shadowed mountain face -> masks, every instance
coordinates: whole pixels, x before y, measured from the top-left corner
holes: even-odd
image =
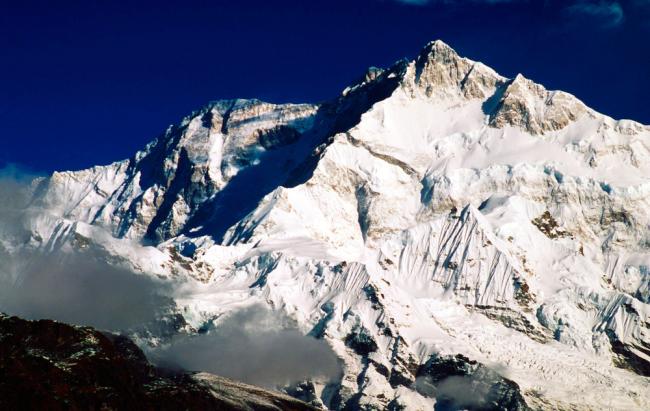
[[[130,409],[153,410],[286,410],[305,411],[314,409],[306,404],[287,396],[205,373],[195,374],[168,371],[152,366],[138,347],[127,337],[97,331],[89,327],[77,327],[49,320],[29,321],[0,314],[0,408],[8,410],[26,409],[69,410],[123,410]]]

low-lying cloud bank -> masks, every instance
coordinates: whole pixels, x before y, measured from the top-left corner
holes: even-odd
[[[110,258],[103,250],[90,246],[78,251],[51,251],[33,238],[29,228],[33,217],[27,210],[34,187],[29,177],[14,170],[9,176],[0,169],[0,312],[29,319],[51,319],[79,325],[87,325],[106,330],[159,337],[156,333],[167,332],[176,333],[175,329],[162,331],[153,324],[175,310],[174,295],[175,284],[111,265]],[[229,314],[205,335],[178,335],[161,348],[147,350],[153,360],[165,365],[193,371],[206,371],[250,383],[270,387],[279,387],[314,377],[336,379],[341,372],[338,358],[325,342],[303,335],[288,318],[261,306],[255,306]]]
[[[297,328],[290,328],[288,319],[259,305],[240,310],[229,315],[207,334],[195,336],[184,336],[176,338],[170,345],[153,352],[153,358],[163,365],[182,368],[188,370],[202,370],[249,383],[269,387],[283,386],[309,378],[316,377],[334,379],[340,376],[341,370],[338,359],[330,347],[324,341],[303,335]]]
[[[138,275],[102,262],[94,253],[84,253],[79,255],[47,254],[36,253],[29,255],[22,254],[21,258],[29,260],[19,273],[12,273],[0,266],[0,311],[30,319],[47,318],[74,324],[93,326],[97,328],[117,331],[130,329],[155,320],[159,314],[173,305],[173,301],[167,296],[168,292],[167,286],[143,275]]]
[[[52,251],[34,239],[29,228],[33,217],[28,208],[35,185],[30,175],[14,168],[0,170],[0,311],[30,319],[46,318],[81,325],[87,325],[110,330],[125,330],[154,320],[159,314],[173,305],[169,285],[150,277],[112,266],[107,261],[107,256],[101,250],[90,248],[82,252],[68,253],[60,251]]]

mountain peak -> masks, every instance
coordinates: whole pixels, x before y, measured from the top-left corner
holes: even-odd
[[[434,40],[425,46],[414,61],[415,73],[413,80],[415,87],[428,98],[461,94],[463,96],[469,98],[486,98],[490,96],[497,83],[506,80],[489,68],[482,64],[460,56],[452,47],[440,40]]]
[[[466,61],[471,64],[472,62],[459,56],[455,50],[447,44],[440,40],[435,40],[426,44],[424,48],[420,52],[416,60],[417,61],[421,61],[436,62],[442,65],[457,65],[461,61]]]
[[[646,229],[650,224],[650,130],[633,122],[617,122],[590,109],[569,93],[550,91],[520,74],[509,80],[479,62],[464,58],[442,41],[432,41],[412,61],[402,61],[385,70],[372,68],[352,87],[323,105],[273,104],[252,100],[225,100],[206,106],[129,161],[54,177],[41,187],[37,213],[49,214],[33,223],[30,244],[46,247],[97,247],[136,270],[168,277],[181,276],[191,283],[178,300],[179,310],[196,329],[219,324],[222,314],[259,302],[287,312],[307,332],[330,343],[345,365],[343,378],[324,390],[325,381],[314,381],[313,395],[332,409],[431,409],[450,372],[470,384],[484,377],[488,364],[507,364],[502,376],[490,374],[490,400],[523,399],[535,409],[599,409],[618,401],[621,410],[649,409],[650,341],[650,243]],[[428,391],[416,380],[432,385]],[[131,241],[145,239],[147,246]]]
[[[572,122],[576,120],[583,114],[587,112],[587,107],[573,95],[559,91],[549,91],[541,85],[536,83],[519,73],[511,80],[500,87],[494,95],[499,99],[496,108],[490,115],[490,125],[499,128],[507,125],[519,127],[532,134],[538,135],[543,133],[562,129]]]
[[[432,53],[439,55],[447,55],[458,56],[457,52],[453,48],[443,41],[439,39],[431,41],[423,48],[423,52]]]

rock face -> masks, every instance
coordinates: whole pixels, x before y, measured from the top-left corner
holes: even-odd
[[[418,369],[418,376],[421,380],[416,388],[425,395],[434,395],[437,399],[435,410],[448,410],[465,409],[473,411],[492,410],[525,411],[530,410],[520,392],[519,386],[514,382],[504,378],[494,371],[459,354],[455,356],[441,357],[434,355]]]
[[[559,91],[549,92],[542,86],[533,82],[520,74],[502,86],[498,93],[502,93],[493,112],[490,113],[490,125],[494,127],[501,127],[508,125],[520,127],[535,135],[562,129],[586,113],[586,107],[572,95]]]
[[[196,410],[312,410],[313,408],[288,396],[208,374],[186,374],[162,370],[150,365],[141,350],[128,338],[108,333],[102,333],[88,327],[76,327],[48,320],[29,321],[0,314],[0,406],[4,409],[95,410],[124,410],[128,409],[159,410],[191,409]]]
[[[417,389],[425,365],[434,358],[466,358],[482,365],[470,373],[484,373],[499,383],[480,390],[500,393],[494,406],[542,409],[650,409],[650,313],[650,127],[628,120],[618,121],[594,111],[567,93],[551,91],[519,75],[509,80],[482,64],[460,56],[443,42],[429,43],[415,60],[401,60],[385,70],[373,68],[338,97],[320,105],[271,104],[246,100],[217,101],[190,115],[129,160],[81,171],[57,173],[34,183],[26,225],[27,237],[6,250],[29,249],[70,252],[81,247],[97,247],[112,256],[111,262],[149,275],[189,281],[175,298],[183,316],[195,330],[210,322],[218,329],[221,319],[245,305],[264,303],[291,316],[302,331],[329,342],[344,364],[344,375],[335,386],[324,381],[306,381],[290,391],[335,409],[430,409],[448,401]]]
[[[452,48],[440,41],[432,41],[424,48],[414,63],[415,69],[414,78],[409,80],[415,84],[417,90],[429,97],[436,95],[440,96],[450,93],[454,94],[459,92],[466,98],[486,98],[490,96],[496,86],[505,83],[506,79],[502,77],[481,63],[460,57]]]

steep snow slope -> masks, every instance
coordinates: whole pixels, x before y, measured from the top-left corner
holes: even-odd
[[[129,160],[83,171],[58,173],[37,183],[30,210],[31,247],[68,250],[93,244],[111,253],[115,262],[149,274],[194,279],[177,290],[177,300],[187,321],[197,327],[228,312],[260,301],[289,314],[305,332],[328,341],[344,362],[344,377],[336,383],[314,381],[314,404],[336,409],[430,409],[436,401],[478,408],[488,403],[510,409],[649,409],[650,401],[650,128],[630,120],[615,120],[591,110],[571,94],[547,90],[520,75],[508,80],[482,64],[459,56],[448,46],[437,40],[427,45],[414,61],[400,61],[387,70],[373,69],[335,100],[321,105],[278,105],[242,100],[216,102],[191,115]],[[473,404],[460,404],[449,381],[481,387]]]

